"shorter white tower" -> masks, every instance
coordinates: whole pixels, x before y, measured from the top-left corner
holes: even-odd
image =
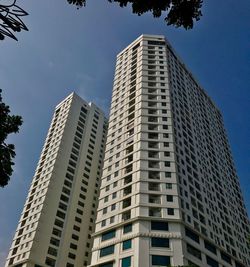
[[[92,103],[87,103],[74,93],[72,93],[56,107],[55,111],[40,158],[24,207],[5,266],[39,267],[43,266],[60,267],[87,266],[90,260],[92,243],[90,238],[94,228],[99,185],[102,169],[104,148],[106,139],[107,120],[101,110]]]

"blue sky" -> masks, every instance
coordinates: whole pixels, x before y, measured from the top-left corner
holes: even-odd
[[[116,54],[142,33],[165,35],[180,56],[202,86],[212,98],[222,112],[231,147],[248,211],[250,211],[250,164],[249,159],[250,113],[249,109],[250,95],[250,2],[246,0],[209,1],[204,0],[203,17],[195,26],[193,30],[187,31],[166,26],[163,19],[154,19],[150,14],[139,17],[132,15],[130,8],[120,8],[103,0],[88,0],[87,7],[79,10],[67,4],[66,0],[17,1],[30,15],[24,19],[30,31],[17,34],[19,41],[7,40],[0,42],[0,86],[3,90],[4,101],[10,105],[12,112],[23,116],[24,123],[19,134],[11,136],[10,140],[16,144],[16,165],[10,184],[0,192],[0,267],[4,266],[4,262],[13,236],[46,135],[55,105],[71,92],[75,91],[86,100],[94,102],[101,107],[108,113],[111,95]]]

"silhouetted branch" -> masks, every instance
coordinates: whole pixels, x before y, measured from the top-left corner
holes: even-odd
[[[28,29],[20,17],[29,15],[28,14],[25,10],[16,5],[16,0],[14,0],[12,4],[7,5],[1,4],[1,0],[0,1],[0,40],[4,40],[6,36],[11,38],[15,40],[17,40],[17,39],[14,34],[16,32],[21,32],[19,31],[24,30],[28,31]]]
[[[132,7],[132,12],[140,16],[147,12],[151,12],[154,17],[160,17],[164,11],[167,15],[165,18],[167,25],[172,25],[176,27],[184,27],[185,29],[189,29],[193,28],[194,20],[198,21],[202,15],[201,10],[203,0],[107,0],[111,3],[118,3],[120,7],[125,7],[130,3]],[[71,4],[76,5],[78,8],[86,5],[87,0],[66,0]]]

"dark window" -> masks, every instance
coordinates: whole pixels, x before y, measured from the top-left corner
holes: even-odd
[[[75,225],[73,227],[74,230],[80,232],[80,227],[79,227]]]
[[[63,221],[61,221],[57,219],[56,219],[54,224],[57,226],[61,227],[62,229],[63,225]]]
[[[64,212],[58,211],[57,210],[56,216],[61,217],[59,218],[65,219],[65,215],[66,216]]]
[[[151,230],[167,231],[168,231],[168,224],[167,222],[155,221],[151,221]]]
[[[70,243],[70,248],[76,250],[77,249],[77,245],[72,243]]]
[[[125,234],[132,231],[132,224],[128,224],[124,226],[123,229],[123,233]]]
[[[55,228],[53,228],[52,234],[57,236],[60,237],[61,237],[61,233],[63,233],[61,231]]]
[[[74,234],[72,234],[72,239],[77,240],[79,240],[79,236],[78,236]]]
[[[201,251],[197,249],[189,244],[187,244],[187,252],[197,258],[201,260]]]
[[[48,254],[55,256],[57,256],[57,249],[50,247],[48,249]]]
[[[45,263],[50,266],[53,267],[55,266],[56,260],[52,259],[48,257],[46,257],[46,259]]]
[[[127,258],[123,258],[122,261],[122,266],[120,267],[130,267],[131,265],[131,257],[125,257]]]
[[[130,238],[129,240],[123,241],[122,248],[124,250],[130,249],[132,247],[132,243]]]
[[[212,267],[219,267],[219,263],[215,260],[208,256],[206,256],[206,260],[208,265]]]
[[[154,247],[164,247],[168,248],[169,246],[169,239],[167,238],[160,238],[152,237],[151,240],[151,246]]]
[[[68,253],[68,257],[72,259],[75,259],[76,258],[75,254],[71,253]]]
[[[226,262],[230,264],[232,264],[231,259],[231,257],[227,254],[223,252],[221,252],[221,258]]]
[[[114,245],[112,245],[101,249],[100,252],[100,257],[101,257],[115,253],[114,252]]]
[[[102,241],[103,241],[114,238],[116,233],[116,231],[114,230],[110,231],[107,232],[102,234]]]
[[[169,266],[170,264],[170,258],[169,256],[153,255],[152,256],[152,265],[161,266]]]
[[[187,237],[188,237],[194,241],[198,243],[200,243],[199,240],[199,236],[191,230],[189,228],[185,228],[185,233]]]
[[[63,195],[61,195],[60,198],[61,200],[67,203],[68,203],[69,199],[69,198]]]
[[[205,240],[204,243],[206,249],[215,254],[217,254],[216,249],[216,247],[212,244],[209,242]]]
[[[172,208],[167,208],[167,211],[168,215],[174,215],[174,209]]]
[[[167,202],[173,202],[173,196],[172,195],[168,195],[166,196]]]
[[[77,217],[75,217],[75,221],[81,223],[82,222],[81,218]]]
[[[51,237],[50,242],[52,244],[56,246],[59,246],[60,240],[53,237]]]

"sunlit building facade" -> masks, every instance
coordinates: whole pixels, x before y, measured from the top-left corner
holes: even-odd
[[[249,232],[249,222],[223,123],[221,113],[182,62],[164,36],[150,35],[142,35],[121,52],[117,57],[108,132],[96,224],[92,254],[91,267],[138,267],[181,266],[191,264],[195,266],[230,267],[243,267],[250,266],[250,254],[247,239]]]
[[[90,260],[92,243],[91,235],[93,231],[99,192],[99,186],[102,169],[106,138],[107,122],[103,112],[95,105],[82,100],[78,95],[72,93],[56,107],[35,174],[31,184],[21,217],[17,227],[5,267],[66,267],[87,266]]]

